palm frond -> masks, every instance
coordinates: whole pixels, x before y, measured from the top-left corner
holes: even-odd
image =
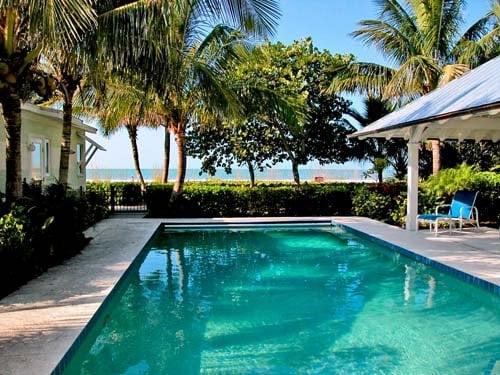
[[[443,67],[439,83],[439,86],[442,86],[461,76],[469,71],[470,71],[469,65],[465,64],[450,64]]]
[[[412,57],[403,63],[394,73],[390,81],[385,88],[383,95],[384,98],[397,98],[406,97],[413,98],[427,93],[437,87],[439,78],[441,73],[441,70],[436,60],[427,56],[420,55]]]
[[[93,30],[97,26],[96,15],[93,6],[93,0],[54,0],[50,1],[28,0],[26,10],[28,15],[29,29],[35,36],[38,32],[43,36],[44,40],[47,44],[58,45],[68,45],[76,41],[81,40],[86,33]],[[0,4],[1,9],[8,1],[4,0]]]
[[[377,20],[365,20],[360,22],[360,28],[351,34],[355,37],[360,39],[365,42],[365,44],[376,46],[384,55],[389,57],[394,61],[400,63],[416,53],[414,43],[405,35],[395,27],[383,21]]]
[[[395,72],[394,69],[378,64],[359,62],[355,62],[338,68],[328,90],[330,93],[345,92],[356,94],[366,95],[378,97],[383,95],[386,87],[391,80]]]

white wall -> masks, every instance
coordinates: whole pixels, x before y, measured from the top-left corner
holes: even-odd
[[[48,117],[22,109],[21,151],[22,167],[22,178],[30,183],[32,177],[31,172],[31,163],[32,153],[28,148],[34,138],[38,138],[42,140],[48,140],[50,145],[49,164],[49,174],[43,177],[43,183],[48,184],[56,182],[59,174],[59,166],[62,135],[62,120],[56,118]],[[83,169],[83,174],[80,174],[77,167],[76,152],[70,155],[68,182],[72,188],[77,189],[85,185],[85,169]],[[0,191],[5,192],[5,152],[5,128],[3,118],[4,117],[0,116]],[[85,153],[85,144],[84,131],[73,126],[72,130],[71,145],[71,150],[75,151],[78,143],[83,144],[83,153]]]

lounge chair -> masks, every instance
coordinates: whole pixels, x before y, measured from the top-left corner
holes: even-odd
[[[458,221],[460,230],[461,231],[465,222],[475,223],[478,229],[479,227],[479,220],[477,207],[475,205],[476,199],[478,195],[478,192],[470,191],[457,191],[450,205],[441,205],[437,207],[434,214],[422,214],[417,216],[417,221],[428,222],[431,232],[434,224],[435,235],[437,235],[439,222],[447,222],[449,225],[449,230],[451,234],[452,224]],[[444,207],[449,207],[448,214],[440,213],[440,209]]]

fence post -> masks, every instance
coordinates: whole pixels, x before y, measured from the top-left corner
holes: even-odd
[[[115,189],[113,185],[110,185],[110,209],[111,213],[114,213],[115,211],[116,198],[115,195]]]

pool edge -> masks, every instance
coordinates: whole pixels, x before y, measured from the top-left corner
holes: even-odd
[[[473,285],[489,292],[500,297],[500,285],[493,283],[478,276],[473,275],[465,271],[456,268],[418,253],[414,251],[393,243],[388,240],[386,240],[358,229],[348,224],[337,221],[335,218],[332,218],[332,225],[353,233],[363,238],[383,246],[386,246],[392,250],[397,252],[423,264],[427,265],[453,276],[469,284]]]

